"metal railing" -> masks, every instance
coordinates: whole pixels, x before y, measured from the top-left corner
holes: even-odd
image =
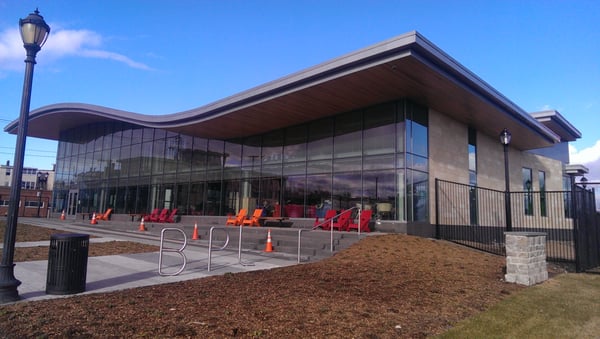
[[[507,216],[504,207],[506,192],[436,179],[435,198],[436,237],[500,255],[505,255],[504,233],[507,229],[507,218],[510,218],[511,230],[515,232],[546,232],[546,253],[549,261],[577,262],[578,239],[584,228],[594,227],[594,222],[582,222],[588,214],[596,214],[594,206],[582,206],[581,201],[593,201],[594,192],[574,186],[572,191],[526,191],[510,192],[511,214]]]
[[[303,232],[310,232],[315,230],[329,223],[330,241],[330,252],[333,253],[334,251],[333,238],[334,225],[335,219],[339,218],[342,214],[347,213],[351,213],[354,209],[358,210],[358,221],[359,219],[358,236],[360,237],[361,230],[360,223],[361,209],[357,206],[346,209],[327,220],[324,220],[323,222],[316,224],[310,229],[298,229],[298,241],[297,262],[300,263],[301,261],[301,236]]]

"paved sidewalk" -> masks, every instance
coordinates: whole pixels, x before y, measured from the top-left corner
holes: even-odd
[[[275,253],[263,253],[248,251],[241,251],[241,258],[237,248],[237,244],[229,245],[232,250],[217,251],[212,250],[211,271],[208,271],[208,247],[189,244],[184,251],[187,261],[186,267],[180,274],[173,276],[161,276],[158,270],[159,252],[93,257],[88,257],[86,283],[86,290],[80,294],[105,292],[194,279],[215,275],[273,268],[297,264],[297,257]],[[27,262],[18,262],[15,266],[15,277],[23,283],[17,288],[22,301],[26,301],[64,297],[66,295],[58,295],[46,294],[46,284],[48,264],[47,260]],[[141,235],[117,230],[118,226],[114,226],[109,235],[92,234],[88,228],[84,233],[77,225],[48,219],[20,218],[20,223],[50,227],[67,231],[91,234],[97,237],[90,238],[90,242],[115,241],[134,241],[158,245],[160,238],[153,235]],[[163,257],[162,274],[169,274],[177,272],[183,264],[183,259],[179,254],[172,252],[164,252]],[[15,246],[48,246],[49,241],[44,242],[18,243]],[[164,248],[178,248],[182,245],[167,243]]]

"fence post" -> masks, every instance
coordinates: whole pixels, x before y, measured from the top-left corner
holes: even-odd
[[[436,226],[435,230],[436,234],[436,239],[440,239],[441,238],[440,229],[440,210],[439,191],[439,187],[440,183],[439,178],[435,178],[435,200]]]

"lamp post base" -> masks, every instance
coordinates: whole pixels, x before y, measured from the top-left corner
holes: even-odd
[[[17,301],[21,299],[20,298],[17,288],[22,282],[14,277],[14,264],[10,265],[0,265],[0,304]]]

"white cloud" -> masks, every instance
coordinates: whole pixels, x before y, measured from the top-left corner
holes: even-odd
[[[23,70],[23,62],[25,58],[25,51],[23,48],[23,44],[18,29],[8,29],[0,33],[0,70]]]
[[[72,56],[76,56],[111,60],[119,62],[133,68],[147,70],[151,70],[150,67],[140,62],[135,61],[124,55],[101,49],[103,41],[102,36],[95,32],[87,30],[65,30],[52,31],[52,32],[43,48],[44,58],[57,59]],[[23,44],[18,29],[7,29],[4,31],[0,32],[0,71],[21,71],[23,68],[23,62],[25,58],[25,52],[23,48]]]
[[[573,145],[569,145],[570,163],[575,164],[580,164],[584,165],[596,162],[600,160],[600,139],[591,147],[580,150],[577,150]]]

